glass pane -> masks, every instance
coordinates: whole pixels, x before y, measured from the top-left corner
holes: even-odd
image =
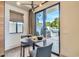
[[[10,20],[9,25],[9,33],[16,33],[16,22],[11,22]]]
[[[36,15],[36,35],[43,35],[43,11],[38,13]]]
[[[19,33],[24,31],[22,30],[23,28],[23,23],[19,22],[17,22],[17,32]]]
[[[52,49],[52,51],[59,54],[59,34],[58,36],[59,32],[59,5],[55,5],[57,6],[54,6],[50,8],[49,7],[46,11],[46,37],[52,40],[53,44]]]

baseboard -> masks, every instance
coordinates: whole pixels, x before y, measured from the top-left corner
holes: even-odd
[[[4,57],[5,56],[5,52],[3,51],[0,52],[0,57]]]
[[[1,57],[5,57],[5,55],[1,55]]]
[[[9,51],[19,47],[21,46],[18,46],[10,49],[8,49],[4,51]]]
[[[55,55],[60,56],[60,55],[54,52],[50,52]]]
[[[61,54],[60,57],[68,57],[66,56]]]
[[[5,51],[15,48],[21,45],[19,44],[14,44],[12,45],[7,46],[9,47],[5,47]]]

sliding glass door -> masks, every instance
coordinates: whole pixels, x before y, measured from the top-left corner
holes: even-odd
[[[42,32],[44,23],[43,20],[43,11],[42,11],[36,14],[36,33],[34,34],[38,35],[36,36],[43,35]]]
[[[47,28],[46,32],[46,36],[52,40],[53,42],[52,51],[58,54],[59,54],[59,5],[55,5],[57,6],[54,6],[50,8],[46,9],[46,23],[45,21],[46,25],[46,30]]]
[[[54,5],[43,10],[35,13],[36,17],[36,23],[35,21],[36,25],[35,27],[36,33],[36,35],[42,35],[46,37],[52,41],[53,42],[52,51],[53,52],[57,54],[59,54],[59,27],[60,29],[59,23],[60,19],[59,21],[59,3],[55,5]]]

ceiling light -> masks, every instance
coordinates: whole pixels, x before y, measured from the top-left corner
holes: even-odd
[[[15,3],[19,6],[22,4],[19,2]]]
[[[34,9],[32,9],[31,10],[34,14]]]

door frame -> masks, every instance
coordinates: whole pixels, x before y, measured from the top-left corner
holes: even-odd
[[[54,52],[51,52],[51,53],[56,55],[59,56],[60,56],[60,2],[58,2],[50,6],[43,9],[36,12],[35,13],[35,24],[34,29],[36,32],[36,14],[42,11],[46,11],[45,10],[54,6],[59,5],[59,54]],[[44,15],[43,14],[43,16],[44,16]]]

